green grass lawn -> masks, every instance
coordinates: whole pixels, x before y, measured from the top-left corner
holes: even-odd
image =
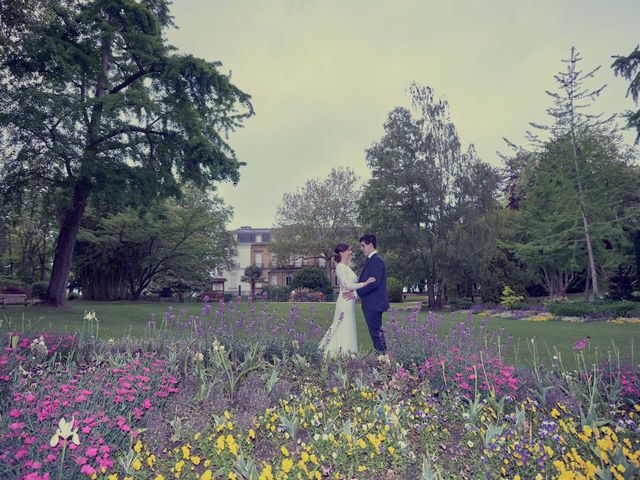
[[[118,302],[93,302],[73,301],[68,308],[56,309],[40,306],[8,306],[0,312],[0,321],[5,329],[9,321],[16,328],[32,331],[58,331],[81,332],[83,327],[83,315],[86,310],[95,311],[100,323],[100,337],[105,339],[126,336],[140,337],[145,335],[146,323],[153,311],[160,318],[170,305],[176,312],[185,307],[190,315],[201,314],[202,304],[190,303],[181,304]],[[513,336],[514,347],[509,355],[509,360],[520,365],[531,364],[531,358],[528,343],[533,337],[536,341],[541,355],[545,361],[549,360],[556,347],[569,367],[574,365],[573,345],[577,339],[591,337],[590,349],[593,353],[597,347],[603,352],[612,350],[612,341],[624,356],[636,357],[634,347],[640,337],[640,325],[628,324],[616,324],[604,322],[574,323],[556,321],[534,322],[491,318],[489,322],[489,330],[495,330],[503,326],[505,334]],[[302,304],[301,322],[313,316],[326,329],[332,321],[333,303],[317,304]],[[371,350],[371,343],[361,309],[356,308],[360,349],[366,351]],[[437,313],[444,330],[465,318],[447,313]],[[279,316],[288,316],[292,303],[270,303],[269,308],[272,313]],[[481,319],[476,315],[473,320],[479,324]],[[242,309],[246,310],[248,306],[243,302]]]

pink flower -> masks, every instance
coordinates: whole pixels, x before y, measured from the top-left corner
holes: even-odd
[[[10,413],[10,417],[15,418],[16,418],[20,417],[21,413],[18,409],[13,409]]]
[[[576,350],[581,350],[585,349],[588,345],[589,341],[589,337],[588,337],[584,339],[580,339],[576,341],[574,346],[573,349]]]
[[[95,474],[96,472],[95,468],[89,465],[84,465],[81,469],[81,473],[83,473],[90,476],[91,475]]]
[[[21,448],[16,452],[15,457],[17,460],[21,460],[23,458],[28,454],[28,450],[25,448]]]
[[[25,423],[23,422],[14,422],[16,423],[11,423],[9,426],[10,429],[16,433],[17,433],[17,431],[21,430],[24,425],[25,427]]]
[[[152,405],[151,406],[151,402],[149,398],[145,398],[142,405],[145,409],[150,409]]]
[[[96,456],[98,452],[97,448],[93,447],[91,447],[86,450],[86,454],[87,456],[92,458]]]

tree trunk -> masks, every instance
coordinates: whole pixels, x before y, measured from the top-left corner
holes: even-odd
[[[585,302],[589,302],[590,298],[590,286],[589,284],[591,275],[591,271],[589,268],[587,271],[587,276],[584,294],[584,300]]]
[[[61,306],[65,305],[66,294],[68,278],[71,268],[72,256],[81,222],[88,200],[92,186],[91,179],[82,176],[74,186],[74,193],[71,207],[67,210],[58,235],[52,271],[45,302],[52,306]]]
[[[571,136],[572,148],[576,177],[576,182],[578,190],[578,195],[579,207],[580,207],[587,248],[590,274],[591,274],[592,288],[595,297],[598,298],[600,296],[597,278],[597,273],[595,263],[590,226],[584,203],[584,196],[582,184],[580,177],[580,170],[578,161],[580,154],[580,150],[572,128]]]
[[[428,302],[428,306],[432,308],[436,305],[435,290],[434,281],[431,279],[427,282]]]
[[[635,252],[636,272],[636,281],[640,286],[640,230],[636,230],[634,234],[634,248]]]

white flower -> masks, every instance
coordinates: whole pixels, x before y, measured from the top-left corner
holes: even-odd
[[[204,361],[204,357],[203,353],[199,352],[196,352],[194,355],[194,362],[196,363],[200,363]]]
[[[73,428],[74,421],[74,417],[72,416],[71,422],[67,422],[64,417],[60,419],[58,428],[53,436],[50,441],[50,446],[55,447],[62,440],[66,441],[70,439],[73,444],[79,445],[80,443],[79,437],[77,432],[78,428]]]
[[[85,311],[83,318],[85,320],[89,321],[93,321],[98,320],[94,311]]]

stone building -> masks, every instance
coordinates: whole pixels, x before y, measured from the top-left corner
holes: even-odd
[[[226,279],[225,291],[232,293],[246,293],[250,291],[250,283],[241,281],[245,268],[252,265],[258,266],[263,269],[263,278],[267,282],[257,284],[256,289],[259,293],[264,285],[284,286],[290,285],[293,277],[298,270],[305,266],[314,266],[326,270],[326,262],[323,258],[317,257],[305,259],[299,258],[291,264],[278,264],[269,252],[269,245],[271,241],[271,229],[265,228],[253,228],[249,226],[244,226],[234,231],[238,253],[233,269],[224,271],[220,275]],[[336,285],[334,269],[332,269],[331,278],[332,284]]]

